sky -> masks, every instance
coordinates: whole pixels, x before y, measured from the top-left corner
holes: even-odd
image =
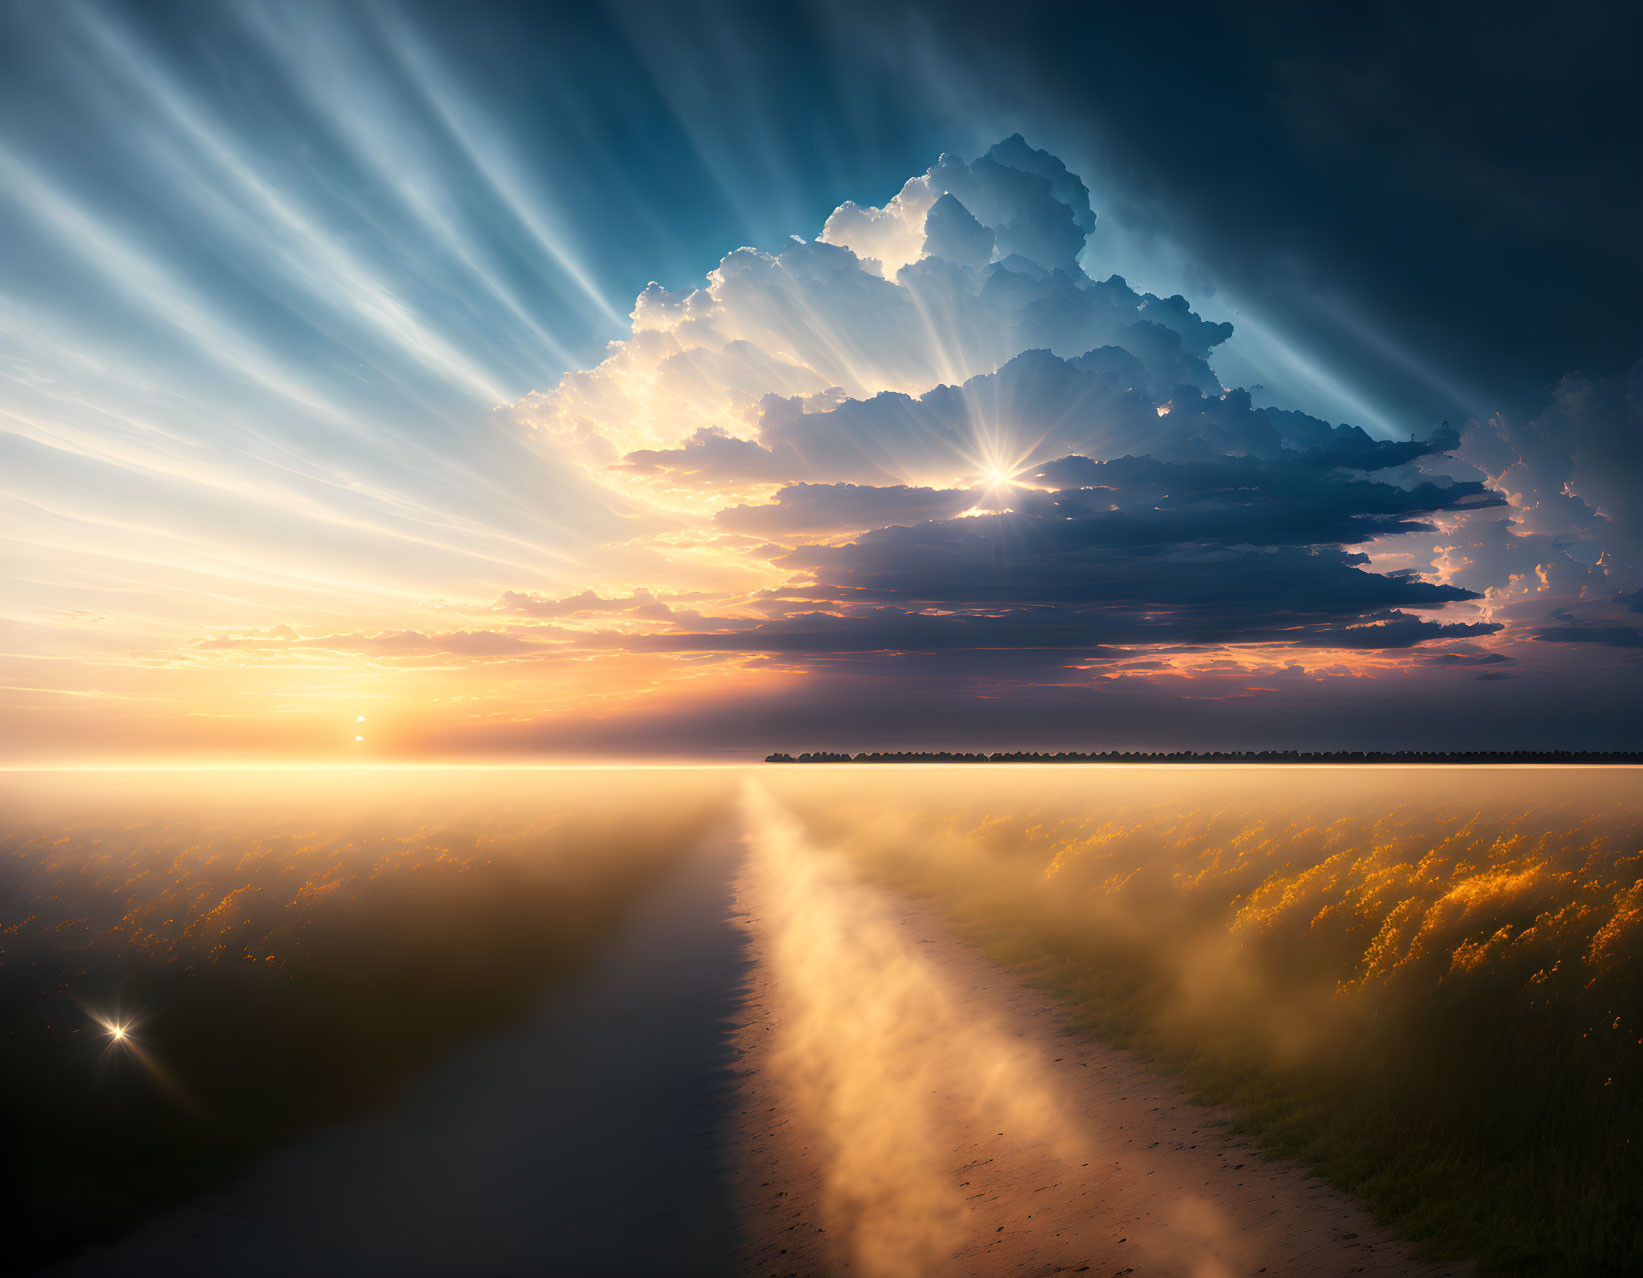
[[[0,0],[0,684],[9,763],[248,759],[736,758],[807,749],[1643,748],[1643,176],[1634,151],[1643,93],[1628,64],[1643,18],[1624,6],[1351,6],[938,5],[34,3]]]

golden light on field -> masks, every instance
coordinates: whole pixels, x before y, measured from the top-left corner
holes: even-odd
[[[1319,1151],[1366,1150],[1364,1165],[1431,1165],[1421,1193],[1445,1203],[1466,1251],[1490,1247],[1504,1208],[1468,1216],[1478,1201],[1515,1203],[1521,1159],[1499,1172],[1489,1152],[1503,1142],[1534,1154],[1552,1196],[1523,1210],[1538,1220],[1578,1219],[1581,1201],[1626,1211],[1627,1136],[1637,1130],[1643,1047],[1636,992],[1643,984],[1643,801],[1638,768],[1205,765],[375,768],[360,767],[214,774],[46,774],[0,780],[14,822],[6,952],[55,964],[82,1017],[62,1031],[67,1050],[95,1041],[86,1088],[165,1103],[213,1125],[238,1113],[220,1053],[282,1052],[281,1027],[248,991],[346,988],[362,995],[325,1006],[367,1005],[374,971],[399,987],[403,965],[361,962],[372,953],[465,955],[494,940],[492,961],[511,966],[538,943],[544,910],[583,911],[594,875],[608,875],[593,901],[612,901],[719,830],[744,779],[756,782],[742,882],[766,923],[760,943],[783,988],[772,1066],[785,1088],[852,1141],[822,1150],[819,1189],[862,1273],[930,1272],[964,1230],[969,1201],[942,1177],[941,1102],[982,1080],[979,1128],[1049,1151],[1062,1131],[1034,1062],[978,1015],[882,894],[885,885],[931,897],[1022,978],[1077,997],[1077,1015],[1218,1087],[1245,1078],[1263,1105],[1298,1095],[1292,1116]],[[218,1011],[173,994],[200,972]],[[423,1010],[408,1003],[391,1018],[411,1038],[422,1032]],[[1552,1094],[1564,1108],[1554,1138],[1539,1117]],[[1468,1178],[1449,1176],[1448,1150],[1467,1151]],[[1591,1183],[1558,1180],[1567,1165],[1593,1168]],[[39,996],[42,1021],[60,999],[55,982]]]

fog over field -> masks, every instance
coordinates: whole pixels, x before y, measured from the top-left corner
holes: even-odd
[[[187,1231],[201,1272],[251,1272],[245,1222],[279,1208],[280,1263],[377,1271],[299,1221],[340,1211],[368,1238],[374,1180],[403,1176],[402,1200],[383,1219],[410,1239],[407,1264],[459,1239],[499,1273],[529,1261],[540,1237],[464,1239],[461,1214],[440,1211],[457,1184],[502,1174],[481,1125],[537,1132],[531,1174],[570,1184],[535,1208],[567,1272],[778,1272],[938,1273],[1143,1256],[1167,1272],[1227,1272],[1271,1258],[1277,1272],[1423,1272],[1417,1253],[1505,1272],[1608,1273],[1635,1263],[1643,1041],[1643,798],[1631,769],[1219,767],[686,768],[10,774],[5,781],[4,1091],[13,1236],[32,1263],[80,1255],[73,1273],[115,1272]],[[716,1202],[665,1263],[593,1217],[644,1202],[663,1222],[715,1184]],[[1294,1202],[1279,1224],[1247,1194]],[[699,1049],[678,1037],[701,997]]]
[[[1632,1207],[1639,1189],[1643,1062],[1643,804],[1635,769],[1162,769],[1017,769],[977,778],[961,769],[914,769],[899,781],[810,774],[791,800],[822,842],[848,852],[866,873],[936,897],[973,938],[1059,996],[1080,1023],[1174,1071],[1200,1097],[1236,1107],[1243,1127],[1358,1192],[1406,1232],[1507,1269],[1564,1264],[1572,1273],[1624,1269],[1641,1255]]]

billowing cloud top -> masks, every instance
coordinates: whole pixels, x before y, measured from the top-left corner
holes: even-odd
[[[639,471],[659,464],[655,452],[693,446],[720,451],[716,473],[736,468],[718,434],[745,440],[805,414],[889,393],[914,397],[996,370],[1024,350],[1043,349],[1068,360],[1112,346],[1102,369],[1146,397],[1167,399],[1175,384],[1220,392],[1205,357],[1232,329],[1194,316],[1184,299],[1139,294],[1117,276],[1098,283],[1078,265],[1077,256],[1094,221],[1086,189],[1058,161],[1014,137],[969,166],[947,155],[879,210],[847,204],[832,214],[818,241],[795,240],[777,254],[743,247],[728,255],[700,289],[676,293],[654,283],[638,298],[631,334],[595,369],[566,376],[554,390],[526,401],[520,411],[533,425],[572,445],[590,465],[627,464]],[[977,404],[969,431],[976,446],[1024,443],[1014,422],[981,419],[988,406]],[[861,414],[895,414],[899,400],[856,409]],[[900,441],[886,440],[885,463],[901,465]],[[743,453],[744,479],[760,473],[757,454]]]

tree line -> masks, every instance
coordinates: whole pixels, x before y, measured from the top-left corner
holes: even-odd
[[[999,751],[995,752],[906,751],[849,753],[820,751],[802,753],[796,756],[780,751],[765,757],[767,763],[1183,763],[1371,764],[1643,764],[1643,751],[1516,750],[1512,751],[1317,751],[1269,750],[1196,752],[1191,750],[1164,752],[1118,751],[1080,752]]]

